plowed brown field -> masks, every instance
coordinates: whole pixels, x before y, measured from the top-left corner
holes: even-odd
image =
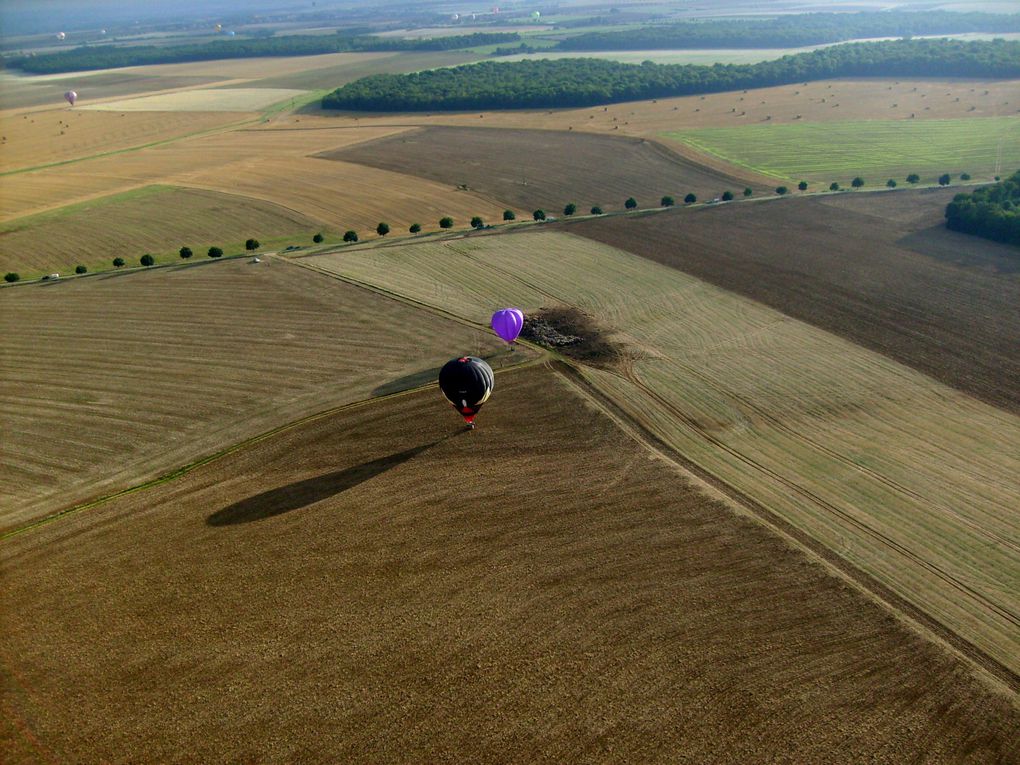
[[[367,398],[382,384],[435,367],[459,352],[491,354],[502,344],[492,336],[445,319],[423,315],[399,303],[271,258],[256,265],[247,261],[209,262],[185,268],[96,277],[3,290],[0,296],[0,326],[4,337],[0,383],[5,455],[0,493],[0,529],[7,529],[83,501],[149,479],[269,429],[336,405]]]
[[[1008,762],[1020,757],[1020,709],[952,655],[916,634],[814,560],[704,493],[634,442],[547,368],[498,374],[496,392],[471,434],[432,390],[345,411],[292,429],[195,470],[177,481],[126,497],[8,540],[0,548],[5,574],[0,603],[3,616],[2,677],[6,695],[2,747],[4,761],[298,762]]]
[[[447,184],[461,186],[527,211],[542,208],[557,216],[568,202],[576,203],[581,214],[595,205],[608,209],[623,209],[625,199],[634,196],[642,207],[657,206],[661,197],[669,194],[680,200],[690,191],[703,198],[717,196],[727,189],[741,191],[746,182],[695,164],[651,141],[559,131],[510,130],[487,128],[430,127],[417,132],[403,134],[319,155],[325,157],[419,176]]]
[[[887,355],[955,387],[1016,413],[1020,411],[1020,261],[1013,248],[945,230],[943,212],[954,190],[841,195],[724,206],[687,213],[584,221],[572,226],[571,231],[661,262],[753,299]]]

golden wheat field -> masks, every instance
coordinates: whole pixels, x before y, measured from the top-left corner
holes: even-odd
[[[627,344],[632,360],[619,371],[584,369],[589,380],[688,459],[817,539],[1015,671],[1020,653],[1020,551],[1015,542],[1020,525],[1014,509],[1020,505],[1020,418],[980,402],[878,354],[684,274],[612,248],[554,231],[504,236],[488,236],[313,257],[301,262],[434,305],[479,322],[493,304],[516,304],[527,310],[550,305],[574,305],[593,314]]]

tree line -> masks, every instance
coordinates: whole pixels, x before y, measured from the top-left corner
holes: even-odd
[[[945,213],[947,227],[952,230],[980,236],[1007,244],[1020,245],[1020,170],[1010,177],[995,184],[979,188],[969,194],[957,194],[947,206]]]
[[[255,39],[221,40],[189,45],[120,47],[110,45],[86,46],[51,54],[22,56],[5,60],[5,65],[35,74],[45,74],[144,65],[237,58],[299,56],[343,52],[399,51],[442,51],[520,41],[518,33],[474,33],[466,35],[419,39],[404,39],[341,35],[296,35]]]
[[[794,47],[831,43],[871,37],[904,37],[975,32],[998,33],[1020,32],[1020,14],[965,13],[940,11],[910,12],[884,11],[880,12],[795,14],[768,19],[694,21],[617,31],[587,33],[564,39],[557,44],[556,49],[576,51],[681,49],[686,48],[725,48]]]
[[[835,77],[898,76],[1008,78],[1020,76],[1020,41],[994,41],[918,40],[914,39],[839,45],[754,64],[674,65],[645,62],[639,65],[589,58],[481,63],[401,75],[383,74],[369,76],[346,85],[323,97],[323,108],[371,111],[409,111],[572,107],[780,85]]]

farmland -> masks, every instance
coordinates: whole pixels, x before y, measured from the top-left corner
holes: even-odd
[[[256,115],[221,112],[166,113],[162,112],[111,113],[60,108],[26,113],[0,112],[0,132],[4,139],[0,153],[0,172],[4,173],[47,165],[169,140],[251,120]],[[23,179],[5,181],[9,185],[18,185]]]
[[[828,123],[762,124],[674,133],[665,136],[738,166],[782,180],[795,181],[802,179],[828,181],[862,176],[881,186],[889,176],[901,180],[909,173],[918,173],[927,184],[946,172],[956,175],[965,172],[984,181],[1020,165],[1020,116],[994,118],[915,121],[902,120]]]
[[[447,320],[421,316],[402,305],[273,259],[258,264],[237,261],[91,278],[5,291],[0,318],[5,339],[1,400],[5,413],[5,480],[2,488],[0,525],[5,529],[85,500],[147,480],[251,436],[327,408],[369,397],[375,388],[394,379],[439,366],[453,348],[488,354],[498,349],[498,340]]]
[[[526,210],[544,207],[555,215],[569,202],[575,202],[582,213],[594,205],[620,209],[627,198],[634,195],[643,206],[657,206],[661,195],[670,194],[680,199],[690,191],[702,196],[715,196],[727,188],[741,190],[746,181],[708,170],[648,141],[604,136],[487,128],[434,127],[348,148],[322,156],[416,175],[451,185],[462,185],[483,195]]]
[[[1020,303],[1020,274],[1011,248],[944,230],[943,211],[953,190],[920,192],[900,191],[875,195],[846,194],[807,199],[790,199],[762,205],[708,209],[682,216],[656,216],[641,220],[589,221],[573,231],[680,269],[879,352],[990,403],[1020,415],[1020,316],[1013,308]]]
[[[119,97],[149,92],[207,85],[225,79],[220,75],[212,73],[201,76],[173,76],[168,73],[160,73],[149,76],[143,74],[121,70],[113,72],[76,73],[58,76],[31,76],[0,73],[0,109],[7,110],[35,107],[55,107],[63,104],[63,94],[68,90],[80,91],[92,100]]]
[[[0,400],[4,453],[0,508],[0,760],[7,762],[1020,762],[1020,314],[1020,265],[1015,249],[945,230],[942,213],[964,171],[979,179],[1020,166],[1020,80],[847,79],[574,109],[373,114],[322,111],[314,95],[369,74],[412,72],[486,57],[482,49],[206,61],[28,78],[0,74],[0,265],[25,279],[85,263],[88,275],[0,288]],[[564,332],[607,337],[623,354],[596,364],[567,348],[505,347],[486,329],[492,309],[578,308],[588,317]],[[488,358],[497,386],[471,433],[433,387],[441,363],[464,352]],[[869,184],[953,172],[951,188],[775,196],[775,185],[808,179],[811,193],[862,174]],[[210,244],[238,254],[249,236],[262,241],[262,259],[205,257]],[[497,225],[510,207],[518,223],[464,232],[474,215]],[[688,191],[703,203],[729,188],[734,204],[683,206]],[[74,110],[58,101],[68,87],[83,95]],[[129,268],[96,274],[119,254]],[[145,251],[167,268],[138,268]],[[559,221],[530,222],[539,206]],[[652,211],[669,194],[677,208]],[[349,228],[363,241],[338,244]],[[632,195],[642,211],[621,212]]]
[[[576,759],[672,762],[679,751],[695,760],[897,762],[904,759],[1006,761],[1016,758],[1018,711],[1009,698],[979,681],[939,645],[925,640],[820,564],[704,492],[635,443],[549,369],[534,368],[497,375],[498,394],[483,413],[479,430],[465,434],[431,390],[348,410],[285,431],[167,483],[11,539],[0,550],[5,568],[3,674],[11,712],[3,746],[16,759],[173,761],[187,756],[201,761],[560,762]]]
[[[588,379],[696,466],[749,496],[869,574],[1016,672],[1018,554],[1014,543],[1020,494],[1014,477],[1020,469],[1020,418],[982,403],[890,359],[680,272],[580,238],[557,233],[534,232],[319,256],[302,261],[480,321],[493,303],[516,304],[529,311],[544,305],[569,304],[591,312],[629,346],[634,361],[624,372],[584,370]]]
[[[316,153],[403,131],[401,126],[362,128],[355,123],[347,129],[315,131],[295,130],[244,130],[196,137],[108,157],[82,160],[71,165],[21,174],[3,198],[5,219],[9,220],[157,183],[236,194],[274,204],[331,228],[359,230],[363,235],[375,230],[377,223],[385,220],[398,232],[415,221],[434,231],[440,218],[448,215],[464,226],[476,214],[492,222],[501,215],[503,207],[472,192],[459,191],[452,185],[416,179],[406,175],[343,162],[334,162],[313,158]],[[171,219],[177,214],[170,209],[165,215]]]
[[[149,112],[201,112],[205,111],[256,112],[278,103],[304,95],[303,90],[273,88],[239,88],[195,89],[82,105],[81,110],[115,111],[120,112],[136,111]]]
[[[19,272],[24,277],[53,272],[66,273],[82,263],[92,270],[109,266],[113,257],[120,256],[134,266],[143,252],[177,259],[177,250],[184,245],[190,245],[198,257],[203,257],[207,248],[213,245],[224,247],[228,252],[242,250],[245,239],[255,236],[265,245],[286,236],[308,245],[313,234],[322,228],[320,224],[283,207],[251,198],[217,192],[159,186],[153,186],[81,203],[0,224],[0,269]]]

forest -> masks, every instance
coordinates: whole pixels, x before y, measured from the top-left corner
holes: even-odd
[[[418,39],[385,38],[370,36],[328,35],[296,35],[264,38],[220,40],[193,45],[116,47],[110,45],[81,47],[53,54],[19,57],[6,60],[4,65],[34,74],[46,74],[134,66],[236,58],[297,56],[344,52],[393,51],[438,51],[514,42],[520,39],[518,33],[475,33],[467,35]]]
[[[768,19],[738,20],[729,19],[688,22],[617,31],[587,33],[561,40],[555,48],[560,50],[583,51],[726,48],[781,48],[823,44],[866,38],[953,34],[973,32],[995,33],[1020,32],[1020,14],[963,13],[942,11],[918,12],[883,12],[795,14]]]
[[[372,75],[348,84],[323,97],[323,108],[372,111],[402,111],[573,107],[772,86],[796,82],[850,76],[902,76],[1004,78],[1020,76],[1020,41],[989,41],[967,42],[944,40],[904,40],[845,44],[753,64],[661,65],[648,61],[638,65],[588,58],[481,63],[401,75]]]
[[[949,229],[979,236],[1013,245],[1020,245],[1020,170],[1010,177],[995,184],[979,188],[969,194],[959,193],[947,206],[945,215]]]

